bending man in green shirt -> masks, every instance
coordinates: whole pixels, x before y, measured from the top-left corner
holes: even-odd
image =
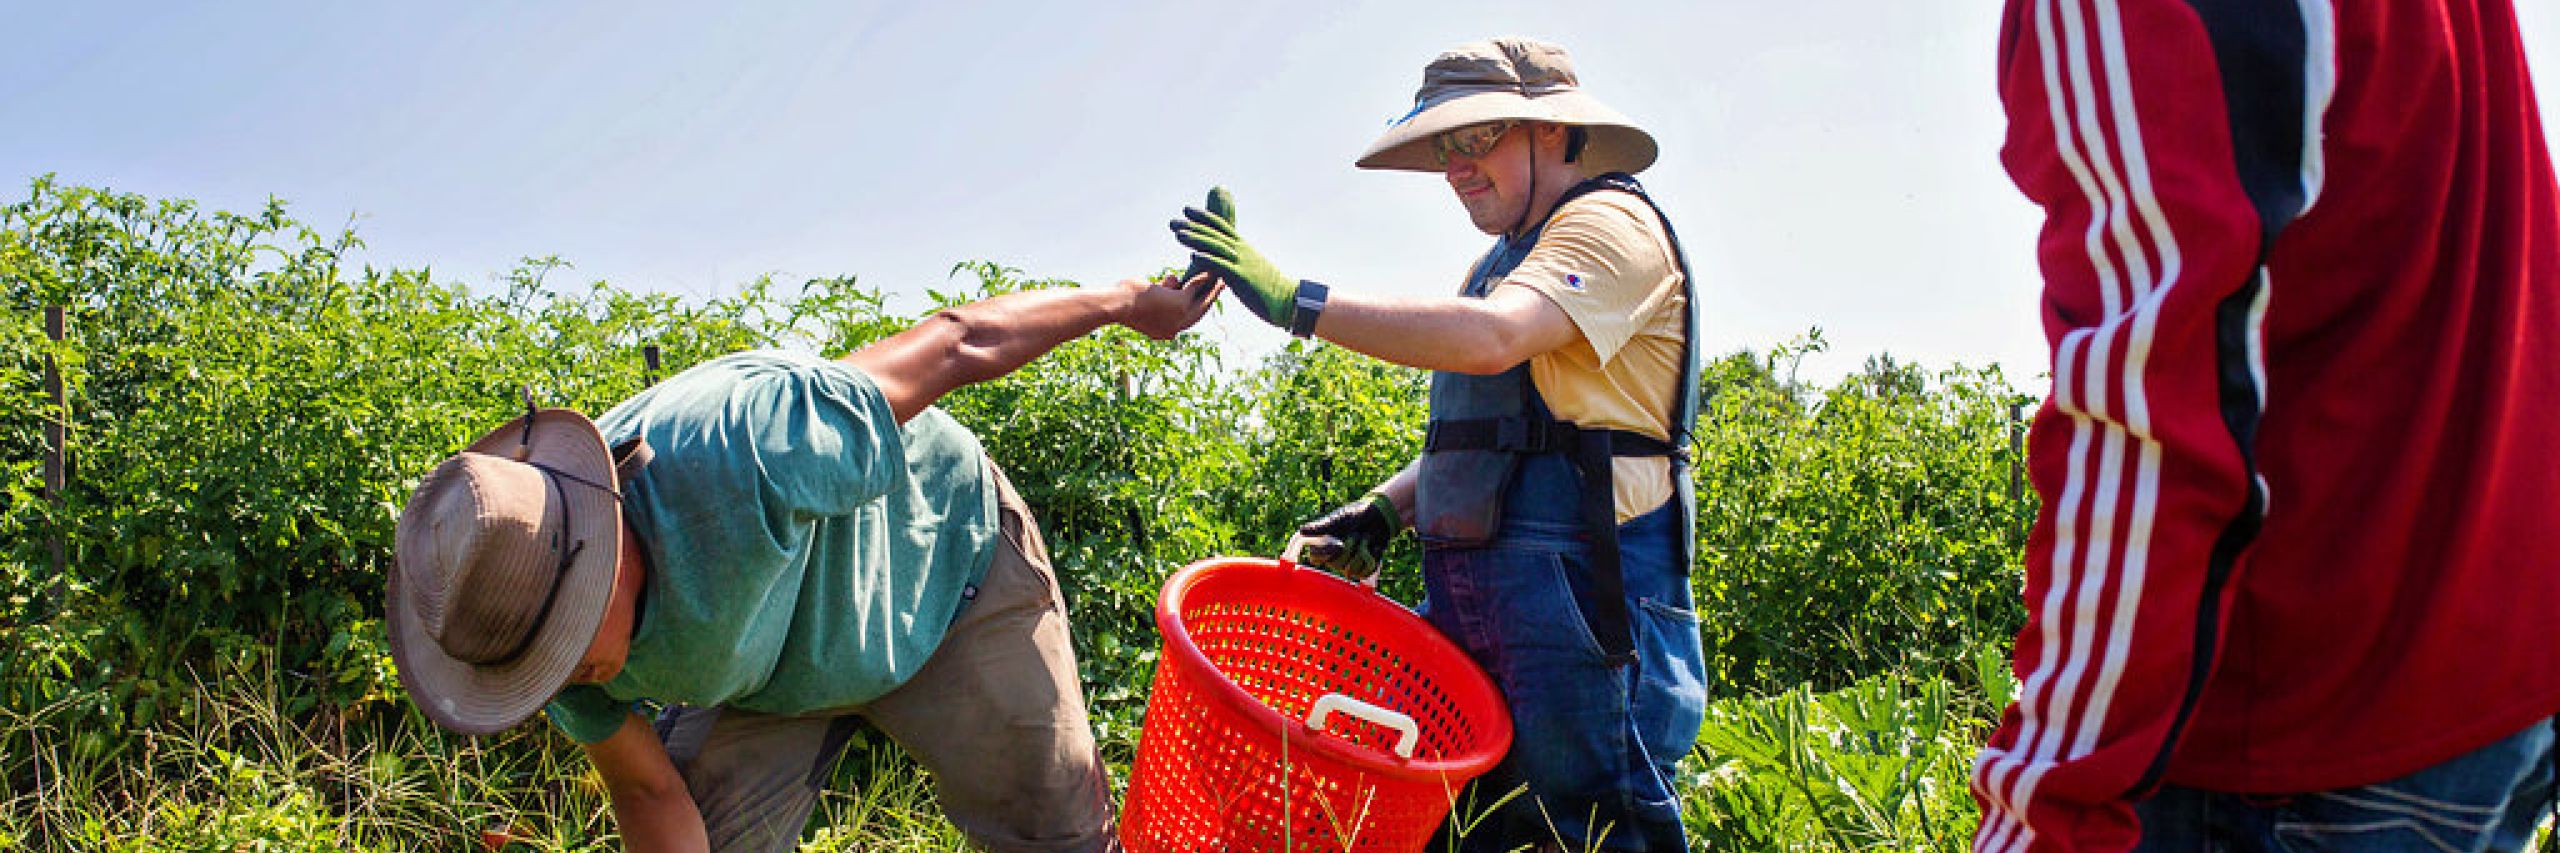
[[[437,724],[475,736],[510,728],[547,706],[553,724],[583,746],[603,780],[630,850],[775,850],[795,847],[834,759],[862,719],[880,727],[934,773],[945,812],[975,843],[1004,852],[1114,850],[1108,785],[1094,750],[1056,581],[1033,518],[969,431],[930,405],[953,388],[1006,375],[1059,344],[1115,322],[1164,340],[1199,319],[1218,289],[1200,278],[1012,294],[949,309],[835,362],[778,350],[740,353],[704,362],[614,407],[595,422],[564,408],[528,412],[441,464],[424,478],[400,519],[386,618],[403,685]],[[654,721],[634,711],[642,699],[667,707]]]

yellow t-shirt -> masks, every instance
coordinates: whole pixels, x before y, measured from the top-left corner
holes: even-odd
[[[1644,201],[1624,192],[1593,192],[1568,203],[1547,223],[1537,244],[1500,286],[1525,286],[1561,307],[1582,334],[1582,340],[1529,360],[1531,378],[1555,417],[1583,426],[1629,430],[1666,441],[1682,370],[1683,327],[1688,313],[1679,269],[1661,221]],[[1621,524],[1660,506],[1673,495],[1667,457],[1622,457],[1614,460],[1616,516]]]

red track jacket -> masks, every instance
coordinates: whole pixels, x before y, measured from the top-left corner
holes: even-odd
[[[2038,248],[2055,385],[2031,427],[2030,474],[2045,502],[2026,553],[2028,622],[2015,643],[2020,693],[1977,763],[1971,784],[1984,812],[1977,850],[2122,850],[2138,838],[2130,802],[2163,782],[2231,792],[2301,792],[2381,782],[2458,756],[2560,711],[2560,300],[2560,212],[2510,0],[2008,0],[1998,74],[2010,125],[2002,157],[2016,184],[2047,213]]]

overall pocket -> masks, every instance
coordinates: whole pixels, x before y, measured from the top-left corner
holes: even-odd
[[[1635,614],[1640,675],[1634,699],[1635,724],[1648,755],[1666,775],[1672,771],[1672,766],[1693,747],[1703,724],[1707,698],[1699,620],[1694,611],[1652,598],[1640,599]]]

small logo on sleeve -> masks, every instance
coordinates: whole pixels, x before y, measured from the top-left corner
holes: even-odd
[[[1567,274],[1563,280],[1564,286],[1569,290],[1577,292],[1581,292],[1585,290],[1584,279],[1577,274]]]

